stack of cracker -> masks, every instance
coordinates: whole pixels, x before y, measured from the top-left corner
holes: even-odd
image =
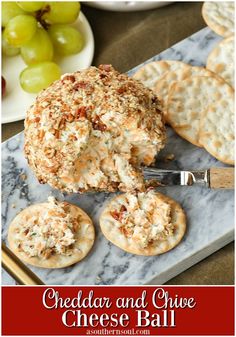
[[[225,37],[211,52],[207,58],[206,67],[196,67],[179,61],[169,60],[163,60],[149,63],[140,68],[134,75],[135,79],[139,80],[154,91],[162,102],[162,109],[167,123],[183,138],[195,145],[200,147],[204,147],[210,154],[219,160],[227,164],[234,165],[234,34],[234,2],[207,2],[203,4],[202,14],[207,24],[217,33]]]

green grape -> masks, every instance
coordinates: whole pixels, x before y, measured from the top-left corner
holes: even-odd
[[[25,14],[25,12],[20,8],[19,7],[15,2],[2,2],[1,6],[2,12],[2,21],[1,25],[4,27],[6,26],[9,21],[13,18],[18,15]]]
[[[7,42],[9,44],[16,47],[19,47],[30,41],[34,34],[35,34],[37,27],[37,23],[36,19],[32,16],[26,15],[18,15],[10,20],[6,26],[3,35]]]
[[[43,28],[38,28],[32,39],[27,43],[21,47],[21,55],[25,63],[29,65],[46,61],[51,61],[53,57],[53,46],[48,34]]]
[[[27,12],[33,12],[39,10],[44,6],[44,2],[34,1],[35,2],[22,1],[18,1],[17,4],[20,8]]]
[[[69,2],[47,2],[46,4],[50,10],[44,14],[43,13],[42,19],[51,24],[58,23],[73,23],[77,18],[79,14],[80,10],[80,3],[78,2],[71,2],[67,1]]]
[[[43,89],[47,88],[51,83],[60,78],[60,69],[57,64],[56,64],[52,62],[42,62],[44,63],[39,63],[28,67],[23,70],[20,75],[20,82],[21,86],[26,92],[33,93],[37,93]]]
[[[7,56],[15,56],[19,54],[20,53],[20,49],[12,46],[8,44],[6,40],[2,37],[2,49],[3,53]]]
[[[55,24],[50,27],[48,31],[56,52],[59,54],[64,56],[74,54],[80,52],[83,46],[83,39],[81,33],[73,27],[66,25],[59,24]]]

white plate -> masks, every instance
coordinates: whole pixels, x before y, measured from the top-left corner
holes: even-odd
[[[27,93],[20,87],[19,78],[19,74],[26,66],[20,56],[14,57],[3,57],[2,62],[3,69],[2,74],[6,80],[7,84],[7,91],[2,101],[2,123],[7,123],[25,119],[25,114],[29,106],[34,102],[36,95]],[[73,24],[83,35],[85,42],[84,48],[80,53],[59,59],[59,58],[54,59],[60,66],[62,73],[72,72],[86,68],[91,65],[94,53],[94,37],[90,26],[86,18],[83,13],[80,13],[78,20]]]
[[[100,9],[102,9],[112,11],[136,11],[147,10],[151,9],[165,6],[173,2],[159,1],[87,1],[89,2],[84,2],[86,5]]]

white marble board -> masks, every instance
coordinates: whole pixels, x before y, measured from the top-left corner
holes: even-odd
[[[171,187],[159,188],[160,191],[172,197],[181,203],[187,214],[188,229],[184,239],[174,250],[160,256],[150,257],[137,256],[126,253],[107,241],[100,232],[98,221],[99,213],[109,195],[104,193],[98,193],[83,195],[64,195],[58,191],[53,190],[47,185],[40,185],[29,168],[22,153],[23,143],[23,134],[21,133],[2,144],[2,237],[6,240],[8,226],[10,222],[21,209],[33,203],[44,201],[51,194],[59,198],[77,204],[91,216],[96,226],[96,241],[91,253],[81,262],[71,267],[57,270],[47,270],[30,267],[46,284],[63,285],[124,284],[124,285],[153,283],[162,284],[187,268],[220,248],[234,239],[234,195],[232,190],[211,190],[201,187]],[[165,149],[159,156],[158,166],[162,168],[189,169],[203,169],[215,166],[225,166],[210,155],[203,149],[194,146],[177,136],[172,130],[168,129],[168,143]],[[147,61],[165,59],[181,60],[196,65],[204,65],[208,54],[221,38],[212,32],[209,28],[205,28],[151,59]],[[164,164],[161,159],[166,153],[174,153],[176,159],[168,164]],[[14,280],[3,270],[2,279],[2,284],[14,284]],[[27,176],[26,180],[21,179],[23,173]],[[132,74],[133,70],[128,73]]]

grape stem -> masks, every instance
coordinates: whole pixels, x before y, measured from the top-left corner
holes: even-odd
[[[50,26],[50,24],[45,21],[42,17],[44,14],[49,12],[50,11],[50,7],[51,6],[47,5],[45,7],[37,11],[36,12],[36,18],[37,20],[45,30],[49,30],[48,29]]]

